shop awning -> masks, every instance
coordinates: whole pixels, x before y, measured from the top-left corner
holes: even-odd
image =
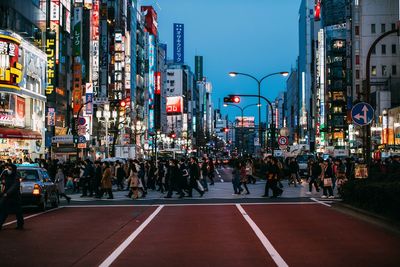
[[[42,139],[42,137],[40,133],[38,132],[24,129],[10,128],[0,128],[0,138],[19,139],[30,139],[37,140]]]

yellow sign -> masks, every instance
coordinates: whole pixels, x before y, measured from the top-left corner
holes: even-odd
[[[20,90],[20,87],[18,85],[22,80],[22,64],[18,63],[19,55],[19,50],[20,40],[11,36],[0,34],[0,87],[12,88],[13,89]]]

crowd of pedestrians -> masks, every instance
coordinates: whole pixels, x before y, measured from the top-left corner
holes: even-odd
[[[172,198],[174,191],[178,194],[180,198],[193,196],[193,189],[202,197],[208,190],[210,186],[214,186],[215,172],[214,159],[205,157],[199,160],[196,156],[191,158],[178,160],[174,159],[162,160],[142,160],[132,159],[127,161],[105,162],[96,161],[92,163],[89,159],[73,163],[69,162],[61,163],[57,161],[41,162],[43,168],[47,169],[51,177],[56,177],[56,180],[63,181],[63,185],[73,193],[81,193],[81,198],[90,197],[101,199],[105,197],[110,200],[114,198],[112,189],[114,185],[118,191],[128,191],[125,196],[133,199],[144,198],[149,190],[154,191],[158,191],[165,194],[165,198]],[[69,197],[65,195],[65,189],[61,188],[63,193],[60,195],[70,201]]]

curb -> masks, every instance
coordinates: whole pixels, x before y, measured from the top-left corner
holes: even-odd
[[[365,221],[379,226],[396,233],[396,234],[400,235],[400,221],[397,221],[377,214],[366,210],[361,209],[345,203],[341,202],[336,202],[331,205],[336,208],[337,208],[338,211]]]

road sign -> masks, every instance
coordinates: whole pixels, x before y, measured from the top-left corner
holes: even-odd
[[[83,117],[79,117],[78,120],[78,125],[85,125],[86,123],[86,119]]]
[[[78,137],[78,143],[86,143],[86,139],[85,136],[81,135]]]
[[[370,124],[374,116],[374,110],[371,105],[365,102],[360,102],[353,106],[352,111],[351,109],[351,114],[353,122],[358,125],[363,126]]]
[[[281,146],[287,146],[288,144],[288,138],[285,136],[280,136],[278,139],[278,144]]]
[[[78,146],[77,147],[82,149],[87,147],[87,144],[85,143],[78,143]]]

